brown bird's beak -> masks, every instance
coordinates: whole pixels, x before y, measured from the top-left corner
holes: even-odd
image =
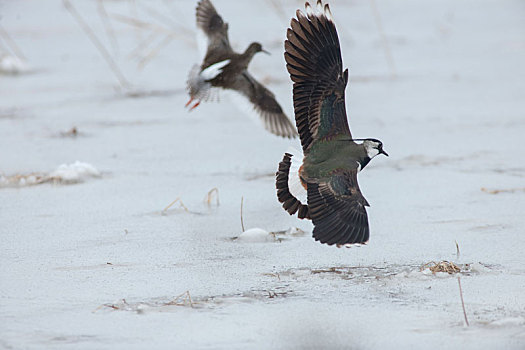
[[[261,52],[265,53],[269,55],[271,55],[271,53],[263,49],[261,49]]]
[[[389,156],[388,153],[383,150],[379,150],[381,151],[378,153],[383,154],[388,157]]]

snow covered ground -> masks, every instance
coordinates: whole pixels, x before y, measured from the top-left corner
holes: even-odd
[[[273,173],[288,146],[299,147],[299,142],[280,139],[264,131],[227,100],[202,105],[189,114],[184,108],[186,74],[198,58],[194,35],[194,1],[72,1],[73,8],[92,29],[122,72],[121,83],[62,1],[0,1],[0,57],[19,55],[4,34],[8,34],[24,57],[7,59],[0,84],[0,349],[103,349],[244,348],[455,349],[525,349],[525,22],[523,1],[332,1],[331,6],[339,31],[345,65],[352,71],[346,99],[353,136],[381,138],[390,157],[375,159],[359,177],[361,189],[370,203],[371,240],[367,246],[343,250],[319,244],[311,238],[311,223],[288,216],[276,199]],[[272,89],[285,110],[292,116],[291,85],[284,65],[283,42],[288,22],[303,1],[269,1],[249,2],[213,0],[216,7],[230,25],[231,43],[241,51],[252,41],[259,40],[272,55],[257,55],[251,66],[252,73]],[[458,263],[469,328],[464,323],[457,275],[433,274],[423,265],[446,260]],[[55,179],[36,184],[21,179],[52,174],[65,163],[68,177],[79,170],[75,183]],[[243,198],[243,223],[250,237],[241,235],[240,199]],[[215,187],[213,193],[208,204],[203,198]]]

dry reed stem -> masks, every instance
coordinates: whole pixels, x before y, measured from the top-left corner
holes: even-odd
[[[185,24],[180,24],[176,22],[171,18],[161,13],[156,10],[141,3],[140,5],[145,9],[148,14],[159,21],[159,22],[164,24],[171,28],[178,34],[182,34],[181,37],[182,39],[193,43],[194,39],[193,38],[194,34],[193,30],[187,29]]]
[[[150,34],[149,36],[148,36],[137,45],[137,47],[130,52],[127,56],[128,59],[138,56],[140,52],[150,45],[154,38],[159,34],[159,30],[153,30]]]
[[[287,24],[289,20],[289,16],[288,15],[283,8],[283,7],[280,1],[278,0],[268,0],[266,1],[270,4],[274,11],[280,19],[282,21]]]
[[[275,277],[280,281],[281,281],[280,274],[278,273],[264,273],[261,275],[266,276]]]
[[[95,313],[104,307],[113,309],[114,310],[120,310],[121,308],[120,306],[112,303],[106,303],[99,306],[94,310],[93,309],[92,313]],[[121,299],[122,303],[123,304],[127,306],[129,306],[129,305],[125,299]]]
[[[8,48],[12,50],[15,55],[20,59],[27,60],[21,50],[10,36],[6,30],[0,25],[0,37],[5,41]]]
[[[241,223],[242,232],[246,232],[245,231],[243,220],[243,197],[241,197],[240,213],[240,217]]]
[[[139,61],[138,65],[138,69],[142,70],[146,65],[150,61],[156,56],[158,55],[161,49],[169,44],[175,37],[176,36],[172,34],[168,34],[160,43],[151,50],[149,54],[148,54]]]
[[[59,181],[60,179],[45,174],[37,173],[29,173],[31,174],[21,175],[4,176],[4,182],[7,184],[3,186],[29,186],[43,184],[49,182]]]
[[[195,304],[192,299],[189,290],[177,296],[171,301],[164,304],[165,305],[187,306],[189,302],[189,306],[193,308]],[[180,301],[183,296],[182,302]]]
[[[391,74],[391,78],[396,78],[397,75],[394,60],[392,54],[387,37],[382,26],[382,21],[378,9],[376,5],[375,0],[370,0],[370,4],[373,12],[376,25],[381,36],[383,49],[384,49],[385,57],[387,61]]]
[[[172,30],[168,28],[137,19],[137,18],[130,17],[119,14],[111,14],[110,17],[115,20],[128,25],[144,30],[156,30],[164,32],[175,35],[176,33]]]
[[[493,189],[493,190],[485,188],[481,188],[481,191],[491,194],[508,193],[522,192],[523,190],[525,193],[525,188],[521,188],[505,189]]]
[[[218,188],[214,187],[209,191],[208,192],[204,199],[204,200],[209,207],[211,204],[212,198],[214,193],[215,193],[216,199],[216,206],[218,206],[220,205],[219,198],[219,193]]]
[[[433,261],[423,265],[420,269],[421,271],[427,268],[434,274],[438,272],[445,272],[449,274],[452,274],[461,272],[461,268],[454,263],[452,262],[446,261],[442,261],[437,263]]]
[[[126,88],[127,89],[131,87],[131,85],[120,70],[118,66],[102,43],[99,40],[87,23],[83,19],[75,8],[70,2],[69,0],[63,0],[64,7],[67,9],[77,22],[77,23],[88,37],[97,49],[106,62],[109,66],[112,72],[114,73],[122,88]]]
[[[464,317],[465,322],[468,328],[469,324],[466,312],[463,296],[462,288],[460,278],[458,275],[458,282],[460,295],[462,306]]]
[[[178,197],[167,206],[163,209],[161,213],[162,215],[166,215],[168,209],[174,205],[175,203],[179,202],[180,207],[181,207],[187,212],[189,211],[187,207],[184,204],[180,198],[181,197]]]
[[[110,43],[112,47],[114,54],[118,54],[118,42],[115,35],[114,30],[104,5],[104,0],[98,0],[97,9],[97,11],[102,22]]]

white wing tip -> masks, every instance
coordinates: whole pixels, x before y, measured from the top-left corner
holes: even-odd
[[[315,14],[309,2],[307,2],[306,1],[305,6],[306,13],[308,17],[312,17],[314,14],[315,16]]]
[[[330,9],[328,4],[327,3],[324,7],[324,14],[329,21],[333,22],[334,20]]]
[[[336,247],[339,248],[344,248],[361,247],[367,245],[368,241],[361,243],[352,243],[340,244],[336,244]]]
[[[317,18],[326,17],[329,21],[333,22],[333,17],[328,4],[323,5],[322,1],[318,0],[316,4],[316,10],[313,9],[309,2],[305,2],[305,7],[307,16],[311,19],[314,16],[319,17]],[[302,12],[300,11],[299,10],[297,14],[299,18],[299,15],[304,16]]]

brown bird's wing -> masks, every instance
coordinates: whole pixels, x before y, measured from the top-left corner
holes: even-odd
[[[228,24],[224,22],[221,16],[217,12],[210,0],[201,0],[198,4],[196,10],[197,27],[205,34],[207,43],[206,53],[202,67],[205,68],[212,64],[223,60],[229,57],[233,52],[229,42],[228,33]]]
[[[257,113],[261,119],[266,130],[278,136],[290,138],[296,137],[297,133],[294,126],[284,113],[281,107],[275,98],[274,94],[265,87],[254,78],[246,70],[239,74],[233,83],[231,88],[236,91],[247,97],[253,106],[253,108]]]
[[[348,80],[348,70],[342,71],[342,61],[339,41],[336,28],[327,4],[323,8],[320,0],[317,5],[322,8],[322,12],[314,13],[308,3],[306,4],[307,16],[298,10],[296,19],[291,19],[291,27],[287,31],[287,39],[285,43],[285,57],[288,71],[293,82],[293,98],[296,124],[299,132],[304,153],[308,153],[311,144],[321,140],[329,140],[339,137],[351,139],[351,135],[348,124],[345,105],[345,90]]]
[[[359,188],[357,181],[357,170],[337,170],[332,173],[330,177],[314,183],[309,182],[307,186],[309,214],[314,225],[313,236],[316,240],[329,245],[337,244],[339,245],[361,243],[366,243],[369,238],[369,228],[366,207],[370,205],[363,196]]]

